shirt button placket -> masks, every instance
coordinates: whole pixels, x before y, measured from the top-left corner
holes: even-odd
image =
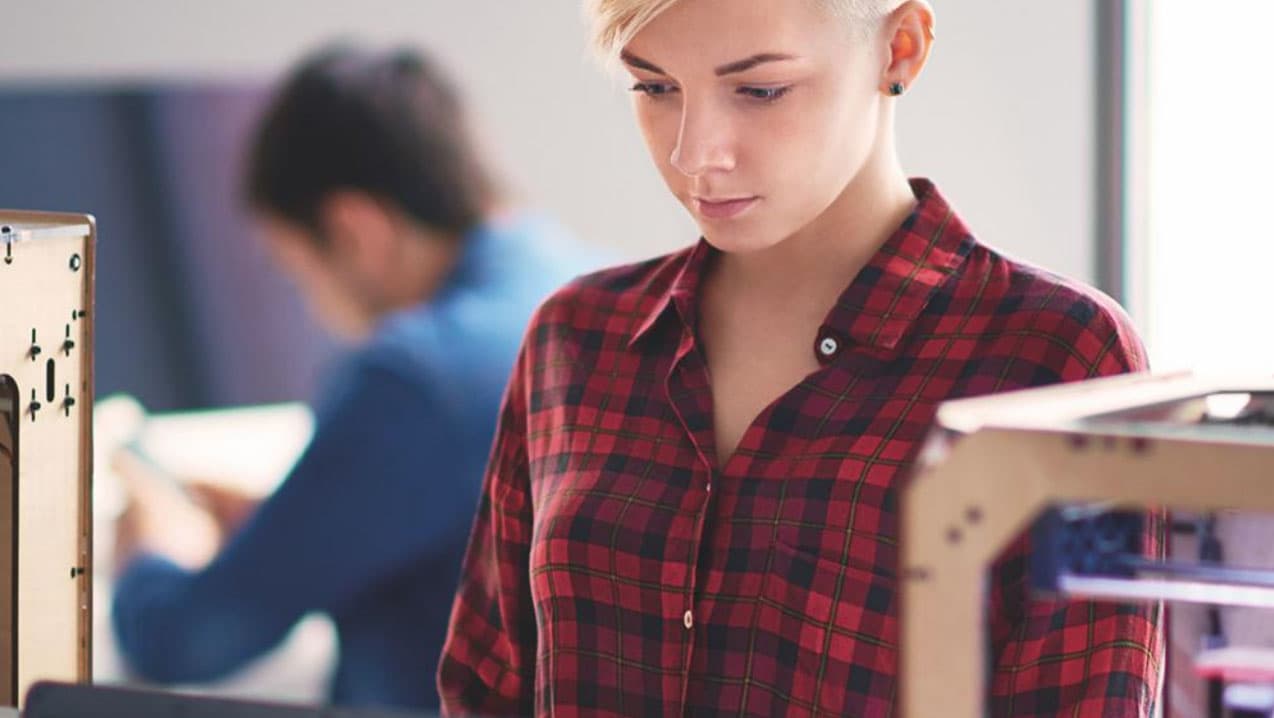
[[[704,535],[705,519],[710,506],[713,475],[710,471],[704,481],[705,493],[702,495],[695,526],[695,538],[689,564],[690,580],[686,597],[688,605],[682,616],[682,624],[686,634],[682,679],[681,714],[686,716],[685,705],[690,683],[690,674],[695,649],[694,620],[693,607],[696,601],[699,566],[698,561],[704,540],[711,540]]]

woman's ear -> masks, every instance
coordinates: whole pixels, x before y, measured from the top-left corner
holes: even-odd
[[[881,91],[894,96],[900,95],[913,86],[926,65],[934,39],[934,16],[932,8],[926,0],[907,0],[884,19],[883,28],[889,43],[890,56],[881,81]]]

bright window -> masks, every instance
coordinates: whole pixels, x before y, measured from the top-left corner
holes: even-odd
[[[1148,3],[1146,113],[1145,236],[1134,249],[1132,265],[1135,310],[1148,342],[1156,369],[1189,367],[1204,370],[1255,369],[1274,374],[1274,200],[1274,62],[1267,43],[1274,28],[1274,0],[1154,0]]]

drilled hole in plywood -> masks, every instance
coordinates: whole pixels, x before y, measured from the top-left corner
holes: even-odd
[[[54,359],[51,358],[46,361],[46,401],[52,403],[56,397],[55,387],[56,379],[56,368]]]

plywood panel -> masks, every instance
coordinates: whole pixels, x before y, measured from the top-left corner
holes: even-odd
[[[17,387],[16,676],[18,697],[38,679],[83,680],[89,679],[89,627],[91,424],[92,279],[94,230],[91,216],[0,212],[0,374],[11,376]],[[1,538],[0,554],[13,540]]]

